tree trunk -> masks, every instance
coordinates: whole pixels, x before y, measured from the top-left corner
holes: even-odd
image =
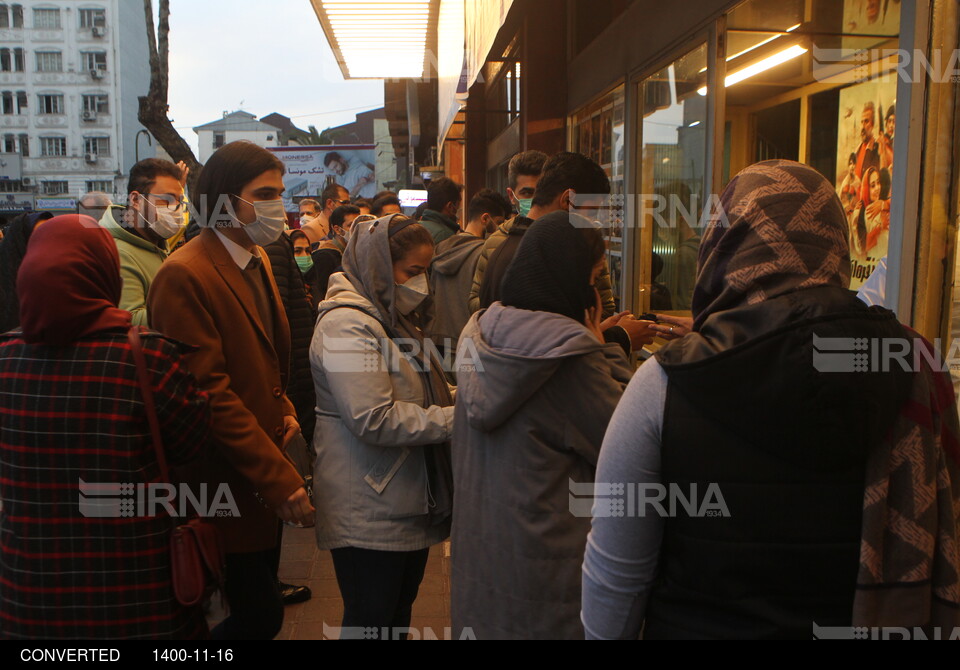
[[[200,172],[201,166],[191,148],[175,129],[168,116],[168,101],[169,23],[169,0],[159,0],[159,18],[158,31],[154,30],[152,0],[144,0],[144,5],[151,76],[149,93],[145,96],[139,97],[139,108],[138,119],[175,162],[183,161],[190,170],[188,181],[188,194],[193,200],[193,194]]]

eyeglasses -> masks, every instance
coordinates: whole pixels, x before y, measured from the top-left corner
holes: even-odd
[[[156,194],[146,194],[145,198],[153,198],[157,200],[155,204],[156,207],[169,209],[174,212],[180,211],[184,205],[184,199],[173,196]]]

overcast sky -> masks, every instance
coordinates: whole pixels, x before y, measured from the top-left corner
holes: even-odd
[[[356,112],[383,106],[383,82],[378,80],[344,80],[309,0],[171,0],[169,115],[179,132],[197,152],[197,138],[192,128],[221,118],[224,111],[243,109],[259,117],[278,112],[292,118],[297,126],[304,129],[313,124],[320,130],[353,121]]]

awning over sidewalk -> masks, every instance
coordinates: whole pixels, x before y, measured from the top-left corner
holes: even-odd
[[[385,79],[420,78],[431,76],[431,59],[434,49],[438,0],[311,0],[321,24],[345,79]]]

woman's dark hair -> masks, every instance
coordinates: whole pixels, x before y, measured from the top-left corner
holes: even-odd
[[[229,214],[236,205],[235,197],[252,181],[266,172],[275,171],[285,174],[285,166],[274,154],[249,141],[234,141],[220,148],[208,159],[198,178],[194,205],[198,214],[198,225],[205,227],[214,227],[222,215],[224,207],[228,202],[231,208]]]
[[[889,171],[886,167],[879,170],[879,175],[881,190],[879,198],[881,200],[887,200],[890,198],[892,179]]]
[[[418,223],[405,224],[413,220],[409,217],[399,214],[394,216],[389,225],[389,238],[391,261],[395,263],[401,260],[413,249],[423,246],[434,246],[433,238],[427,229]],[[398,232],[393,232],[402,226],[406,226]]]

